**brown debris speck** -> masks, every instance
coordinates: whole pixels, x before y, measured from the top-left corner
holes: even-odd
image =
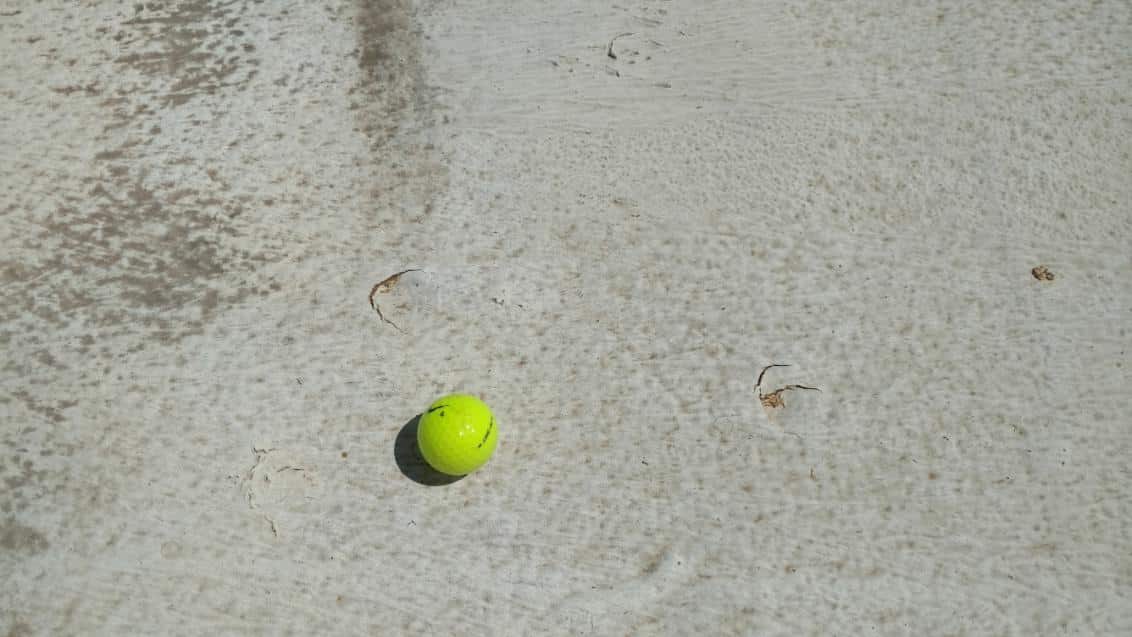
[[[1044,265],[1040,265],[1033,268],[1031,272],[1034,278],[1040,281],[1052,281],[1055,279],[1055,275]]]
[[[409,268],[401,271],[387,277],[374,285],[369,294],[369,301],[371,306],[377,313],[381,320],[391,325],[400,331],[400,328],[394,323],[385,317],[375,301],[375,296],[380,293],[385,293],[392,289],[396,284],[401,276],[409,272],[420,271],[418,268]]]
[[[776,364],[772,364],[763,368],[758,377],[755,387],[755,389],[763,406],[767,408],[780,408],[785,406],[782,394],[787,391],[801,389],[821,391],[819,388],[796,384],[787,385],[767,394],[762,393],[761,385],[765,374],[769,369],[776,367],[787,367],[790,365]]]

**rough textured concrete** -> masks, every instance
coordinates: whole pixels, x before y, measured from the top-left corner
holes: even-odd
[[[0,489],[0,635],[234,634],[746,634],[1119,635],[1132,633],[1132,359],[1132,4],[1116,0],[1089,3],[715,2],[262,1],[242,0],[118,3],[9,1],[0,12]],[[484,471],[455,482],[431,481],[411,453],[412,417],[440,393],[460,390],[482,394],[497,412],[501,448]],[[366,300],[376,281],[415,267],[375,298],[384,322]]]

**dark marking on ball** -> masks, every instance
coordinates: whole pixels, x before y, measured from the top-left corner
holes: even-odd
[[[447,406],[446,404],[440,404],[442,405],[437,405],[430,408],[427,413],[432,413]],[[443,416],[443,413],[440,415]]]
[[[489,421],[489,426],[477,448],[481,448],[486,442],[493,428],[494,424],[493,418]]]

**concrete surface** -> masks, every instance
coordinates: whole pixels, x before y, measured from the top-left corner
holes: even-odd
[[[0,635],[580,634],[605,635],[1132,635],[1132,362],[1132,5],[1123,0],[1080,2],[715,1],[557,2],[465,0],[90,2],[8,0],[0,13],[0,342],[3,352],[0,398]],[[428,481],[404,444],[415,414],[441,393],[478,392],[492,404],[502,431],[498,454],[482,472],[446,485]],[[366,300],[374,283],[404,268],[419,268],[376,297],[384,323]],[[789,383],[822,389],[774,392]]]

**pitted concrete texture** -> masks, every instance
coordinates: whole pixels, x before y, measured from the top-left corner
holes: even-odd
[[[1132,7],[1129,3],[889,2],[518,2],[210,0],[114,3],[10,0],[0,17],[0,635],[555,634],[600,635],[1123,635],[1132,633],[1132,249]],[[473,392],[492,405],[500,430],[498,453],[480,472],[456,481],[431,475],[412,446],[416,415],[438,395]]]

